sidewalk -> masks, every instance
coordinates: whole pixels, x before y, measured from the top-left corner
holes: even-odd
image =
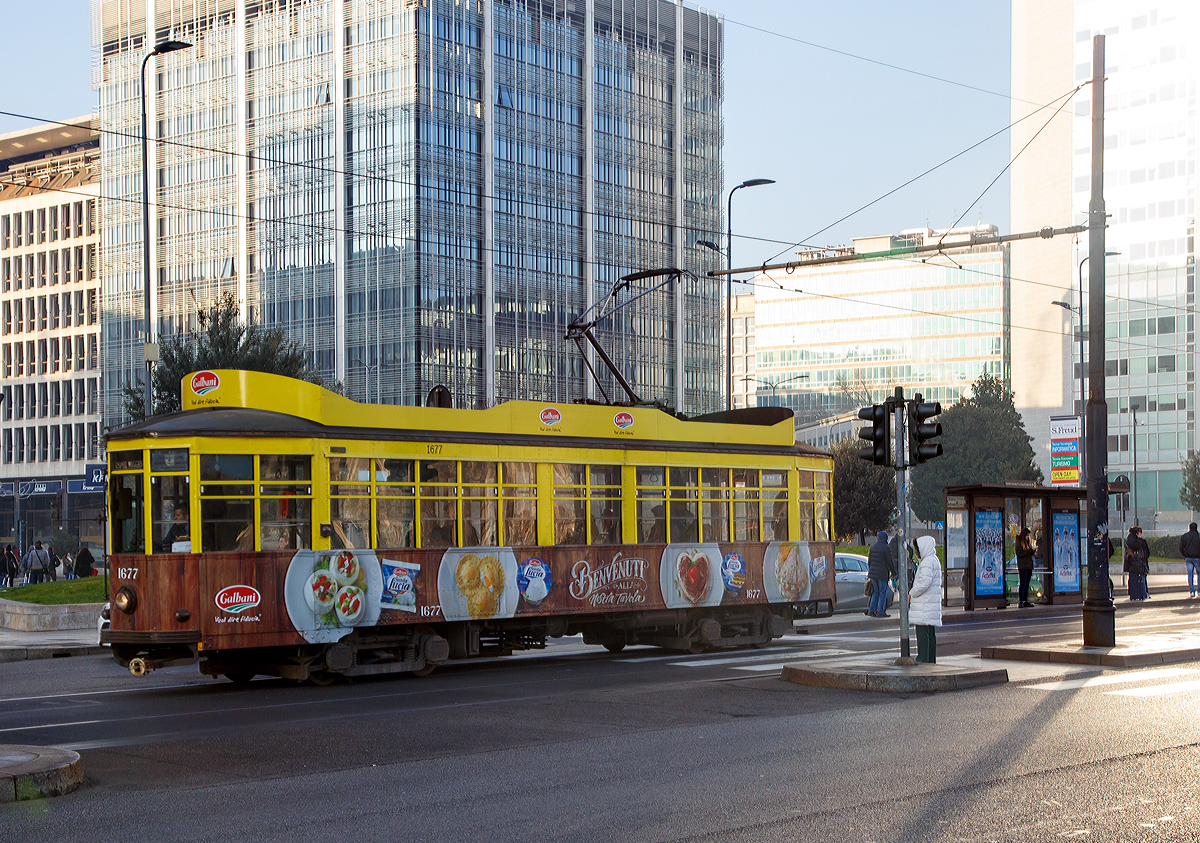
[[[14,661],[94,654],[109,652],[109,648],[99,646],[98,641],[99,637],[97,629],[93,629],[34,632],[24,632],[4,629],[0,629],[0,663]]]

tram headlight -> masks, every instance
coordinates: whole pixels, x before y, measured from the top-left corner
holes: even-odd
[[[137,596],[135,591],[128,586],[122,586],[117,592],[113,599],[113,604],[122,612],[129,615],[135,611],[137,604]]]

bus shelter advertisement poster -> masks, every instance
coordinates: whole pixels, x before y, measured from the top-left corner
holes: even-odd
[[[1004,592],[1004,570],[1003,557],[1004,547],[1003,514],[998,510],[979,510],[975,514],[975,594],[979,596],[1002,596]]]
[[[1053,558],[1054,588],[1056,592],[1080,591],[1080,565],[1078,532],[1079,520],[1077,513],[1067,513],[1057,512],[1052,514],[1053,540]]]

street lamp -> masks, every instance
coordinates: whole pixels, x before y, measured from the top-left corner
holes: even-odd
[[[727,266],[727,307],[727,355],[726,359],[727,377],[727,410],[732,410],[732,391],[733,387],[732,372],[732,230],[731,216],[733,195],[738,189],[774,184],[774,180],[761,178],[747,180],[736,186],[729,193],[727,203],[727,246],[726,250]]]
[[[770,388],[773,401],[776,396],[775,390],[780,386],[795,380],[809,378],[809,373],[801,373],[779,381],[760,380],[752,376],[744,377],[743,381],[755,380],[756,386],[760,385],[765,386]],[[780,405],[770,405],[774,407]]]
[[[380,380],[382,363],[372,364],[368,364],[356,357],[348,361],[352,365],[358,365],[363,367],[366,373],[365,391],[367,400],[370,401],[370,378],[372,370],[374,370],[376,379],[376,403],[380,403]]]
[[[147,64],[152,57],[192,47],[191,43],[175,40],[168,40],[158,44],[147,54],[142,62],[139,79],[141,87],[141,117],[142,129],[141,144],[143,200],[142,205],[143,229],[144,311],[144,352],[146,372],[144,393],[145,415],[147,419],[153,415],[151,374],[152,364],[151,335],[152,336],[150,242],[149,201],[148,143],[145,70]]]

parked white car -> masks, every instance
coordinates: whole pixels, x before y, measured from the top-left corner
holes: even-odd
[[[110,628],[110,621],[111,603],[105,603],[101,611],[97,621],[98,635],[104,631]],[[99,645],[105,646],[103,642],[98,640]]]
[[[835,575],[836,603],[835,612],[865,612],[869,605],[870,598],[865,595],[865,589],[868,579],[868,561],[866,556],[846,553],[835,553]],[[889,582],[887,605],[890,609],[894,599],[894,592]]]

